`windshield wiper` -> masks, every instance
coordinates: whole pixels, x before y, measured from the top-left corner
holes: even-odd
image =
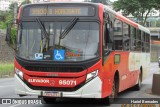
[[[62,25],[61,27],[59,39],[59,44],[58,42],[59,48],[60,46],[61,42],[60,44],[62,38],[63,40],[68,33],[69,33],[76,23],[79,18],[77,18],[75,17],[69,24],[62,33]]]
[[[36,18],[36,20],[39,25],[41,29],[44,34],[44,35],[48,40],[49,36],[44,27],[42,24],[42,22],[38,19],[40,18]]]
[[[60,35],[59,39],[64,39],[66,35],[67,35],[74,26],[79,18],[77,18],[75,17],[65,29]]]
[[[46,52],[48,49],[47,50],[48,46],[49,45],[47,45],[49,40],[49,36],[42,23],[39,19],[40,18],[36,18],[36,22],[39,24],[40,28],[42,31],[46,39],[44,47],[42,45],[43,43],[42,42],[44,38],[42,38],[40,45],[40,52],[42,53],[45,46],[46,46]]]

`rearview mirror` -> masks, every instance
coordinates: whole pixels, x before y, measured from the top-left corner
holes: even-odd
[[[5,40],[10,47],[15,50],[16,50],[16,28],[12,28],[13,23],[9,23],[8,25],[7,23],[6,36]]]
[[[10,42],[11,38],[11,27],[7,27],[6,32],[6,36],[5,40],[6,42]]]

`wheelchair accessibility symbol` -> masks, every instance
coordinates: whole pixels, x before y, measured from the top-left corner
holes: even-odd
[[[54,50],[54,60],[63,61],[65,56],[64,57],[65,53],[65,50]]]

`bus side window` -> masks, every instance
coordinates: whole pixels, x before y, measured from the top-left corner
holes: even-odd
[[[145,32],[142,32],[141,39],[142,37],[142,52],[145,52]]]
[[[136,43],[136,50],[137,52],[141,52],[142,48],[141,50],[141,30],[138,30],[137,28],[137,32]]]
[[[131,34],[131,51],[135,51],[136,47],[136,29],[135,28],[131,26],[130,32]]]
[[[130,48],[130,33],[129,35],[130,30],[130,26],[128,24],[124,23],[123,24],[123,49],[124,51],[128,51]]]
[[[113,36],[114,40],[114,49],[117,50],[122,50],[123,48],[122,44],[123,40],[123,36],[122,31],[123,30],[122,27],[122,22],[120,20],[116,19],[114,22],[114,38]]]

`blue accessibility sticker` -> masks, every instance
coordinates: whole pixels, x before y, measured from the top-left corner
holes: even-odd
[[[59,61],[63,61],[65,56],[65,50],[54,50],[54,60]]]

